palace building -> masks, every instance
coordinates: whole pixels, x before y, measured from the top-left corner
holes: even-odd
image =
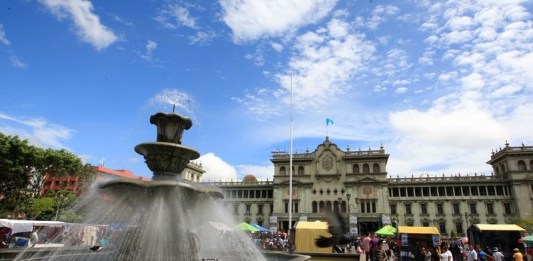
[[[465,234],[468,226],[475,223],[504,224],[513,224],[523,218],[531,218],[533,209],[533,146],[510,147],[508,143],[500,151],[493,152],[488,163],[494,168],[491,176],[479,175],[434,176],[393,178],[388,175],[387,164],[389,157],[382,146],[376,150],[342,150],[327,137],[314,151],[293,154],[292,180],[292,225],[301,220],[312,221],[325,219],[325,213],[338,210],[349,225],[350,232],[358,234],[375,231],[386,224],[416,226],[436,226],[442,235]],[[259,181],[252,175],[248,175],[240,182],[209,182],[224,190],[224,203],[237,220],[255,223],[265,227],[270,227],[271,231],[289,230],[289,202],[290,154],[278,151],[272,153],[271,161],[274,165],[274,176],[272,181]]]

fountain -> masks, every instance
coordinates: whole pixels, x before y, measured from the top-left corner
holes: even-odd
[[[68,246],[53,249],[49,248],[44,249],[28,248],[20,253],[14,260],[154,260],[158,261],[177,260],[195,261],[206,260],[266,260],[250,239],[244,233],[227,230],[218,230],[208,225],[214,223],[227,223],[234,218],[226,212],[216,199],[224,198],[219,188],[206,186],[183,179],[180,173],[186,168],[190,161],[199,158],[199,153],[193,149],[181,144],[182,133],[193,125],[191,120],[176,113],[158,113],[150,117],[150,123],[157,125],[157,141],[142,143],[135,147],[135,151],[143,156],[149,168],[154,173],[151,181],[128,179],[119,179],[99,182],[75,208],[84,215],[83,225],[92,224],[98,232],[92,234],[109,241],[109,245],[103,245],[94,238],[94,247],[76,245],[76,240],[65,234],[61,241],[66,242]],[[69,235],[76,229],[86,229],[86,226],[72,224],[69,228]],[[106,223],[105,230],[101,227]],[[84,236],[89,233],[84,230]]]

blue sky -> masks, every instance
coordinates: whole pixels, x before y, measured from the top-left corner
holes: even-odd
[[[95,166],[102,160],[107,168],[132,170],[136,175],[151,177],[151,173],[133,149],[136,144],[156,140],[155,126],[149,123],[149,116],[159,111],[170,112],[174,103],[178,112],[193,119],[193,127],[183,135],[183,144],[197,149],[202,156],[199,160],[207,171],[203,180],[238,179],[249,173],[261,179],[272,179],[271,151],[289,150],[291,82],[293,93],[294,152],[313,150],[327,136],[342,149],[378,149],[381,144],[390,156],[387,172],[393,176],[491,173],[486,163],[492,150],[498,150],[507,140],[512,146],[533,145],[533,45],[532,2],[515,0],[445,1],[380,1],[291,0],[147,1],[59,0],[18,1],[0,0],[0,131],[9,135],[19,135],[37,146],[68,149]],[[332,118],[335,122],[326,130],[325,118]]]

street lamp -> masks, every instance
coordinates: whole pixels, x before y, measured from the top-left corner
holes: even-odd
[[[347,206],[348,222],[348,227],[350,234],[351,232],[350,215],[350,200],[351,196],[348,192],[346,195],[347,201]]]

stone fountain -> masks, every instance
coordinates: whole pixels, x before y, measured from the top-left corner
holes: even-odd
[[[142,143],[135,147],[135,151],[144,156],[145,162],[154,175],[150,181],[131,179],[115,179],[98,182],[73,209],[82,214],[84,218],[81,224],[69,224],[68,231],[49,240],[65,243],[65,247],[55,248],[26,248],[13,260],[67,260],[72,261],[87,260],[169,261],[173,260],[194,261],[207,260],[230,261],[263,261],[267,260],[245,234],[231,229],[234,224],[232,216],[217,199],[224,198],[219,188],[192,182],[183,178],[181,174],[192,160],[199,158],[199,153],[192,148],[182,145],[183,132],[192,126],[192,120],[175,113],[157,113],[150,117],[150,123],[157,126],[157,141]],[[270,254],[272,260],[306,260],[310,257],[280,253]],[[207,224],[225,223],[227,229],[217,230]],[[84,243],[80,244],[73,231],[83,231]],[[101,239],[109,240],[107,245],[102,245]],[[92,235],[89,228],[98,230]],[[92,241],[92,245],[87,245],[86,241]]]

